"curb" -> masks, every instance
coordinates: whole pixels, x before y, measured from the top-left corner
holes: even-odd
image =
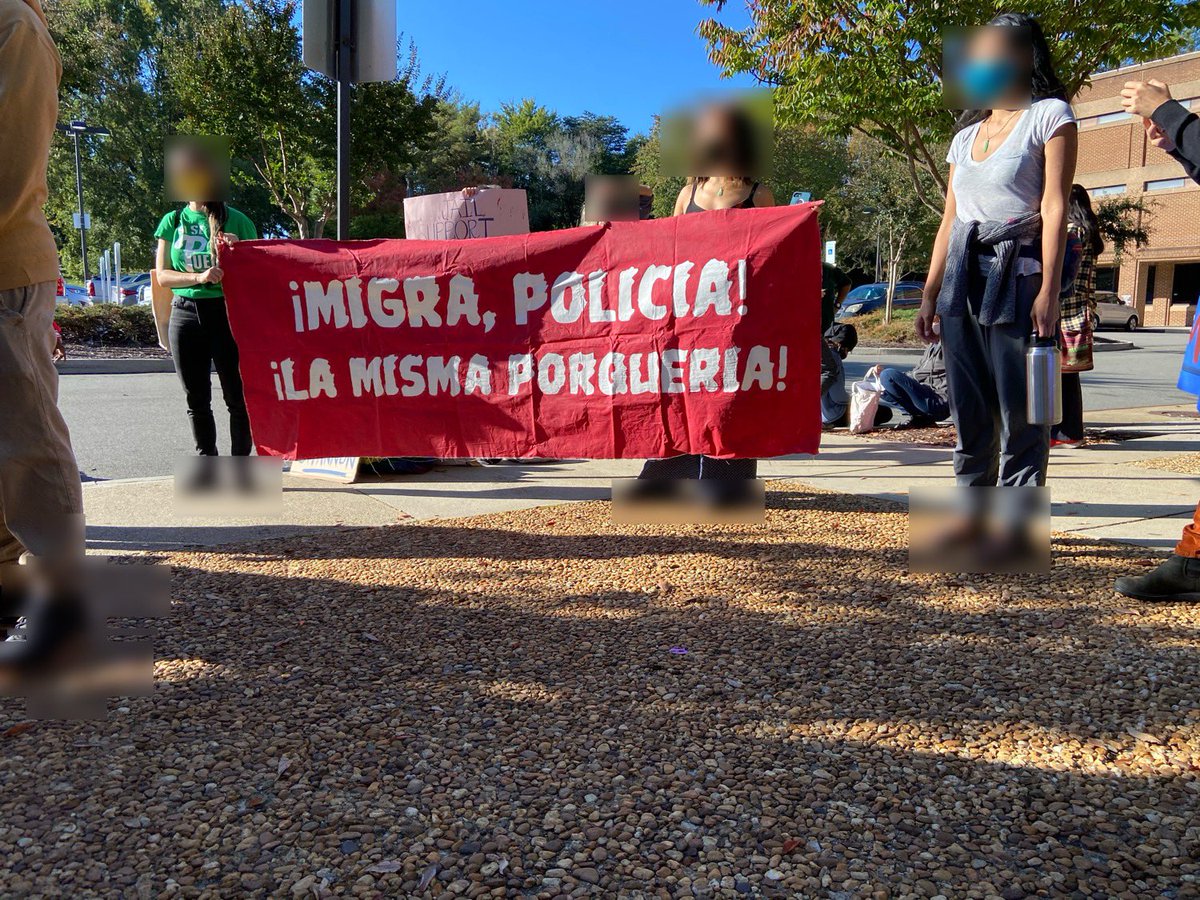
[[[1125,341],[1105,340],[1095,340],[1093,344],[1093,352],[1105,352],[1114,351],[1133,350],[1138,348],[1133,343]]]
[[[67,359],[56,364],[59,375],[84,374],[126,374],[171,373],[175,371],[173,361],[168,358],[112,358],[108,359]]]

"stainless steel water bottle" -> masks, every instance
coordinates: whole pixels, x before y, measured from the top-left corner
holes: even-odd
[[[1027,422],[1036,425],[1054,425],[1060,423],[1062,419],[1061,373],[1061,356],[1054,337],[1035,337],[1026,353]]]

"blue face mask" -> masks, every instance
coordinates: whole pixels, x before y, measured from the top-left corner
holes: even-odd
[[[1003,59],[967,60],[960,69],[960,81],[966,102],[969,108],[990,108],[994,101],[1002,97],[1011,90],[1017,76],[1017,67],[1011,60]]]

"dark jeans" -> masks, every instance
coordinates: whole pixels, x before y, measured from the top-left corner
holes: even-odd
[[[643,479],[674,480],[697,479],[737,480],[754,479],[757,475],[757,459],[717,459],[699,455],[684,455],[665,459],[646,461],[638,478]]]
[[[984,273],[995,260],[982,256],[973,267],[968,292],[968,311],[961,317],[941,317],[941,335],[944,348],[952,417],[959,437],[953,460],[959,486],[1044,486],[1049,450],[1049,426],[1029,424],[1026,418],[1025,354],[1032,335],[1031,307],[1041,284],[1041,275],[1019,277],[1016,317],[1012,324],[982,325],[977,318],[985,284]]]
[[[1063,413],[1062,422],[1053,429],[1056,438],[1074,441],[1081,441],[1084,435],[1082,390],[1080,372],[1070,372],[1061,374],[1062,409]]]
[[[223,298],[188,299],[176,296],[173,301],[169,327],[169,340],[174,364],[184,390],[197,453],[203,456],[218,456],[216,427],[211,405],[211,370],[215,366],[230,419],[231,456],[246,456],[251,453],[252,439],[238,363],[238,350],[230,329]]]
[[[930,387],[918,381],[905,371],[895,368],[885,368],[880,373],[879,377],[883,390],[880,397],[882,403],[906,412],[914,419],[931,419],[935,421],[946,419],[949,415],[949,403],[944,400]]]

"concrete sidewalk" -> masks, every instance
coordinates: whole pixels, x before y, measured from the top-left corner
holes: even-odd
[[[566,461],[481,468],[448,465],[422,475],[344,485],[318,479],[285,476],[282,508],[277,515],[218,519],[175,515],[170,478],[138,479],[84,484],[89,549],[103,553],[208,546],[361,526],[465,516],[608,497],[611,478],[636,475],[639,461],[612,461]],[[1142,460],[1200,451],[1200,422],[1193,407],[1164,407],[1155,409],[1089,412],[1087,425],[1142,435],[1122,442],[1052,452],[1050,474],[1055,529],[1094,538],[1130,542],[1154,551],[1169,551],[1200,497],[1200,477],[1131,465]],[[835,433],[825,434],[820,455],[767,460],[759,464],[761,478],[790,479],[832,490],[905,501],[910,486],[944,486],[952,483],[951,449]]]

